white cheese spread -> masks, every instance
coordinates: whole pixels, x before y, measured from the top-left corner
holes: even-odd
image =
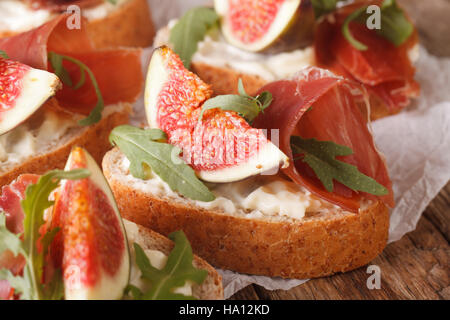
[[[57,16],[56,14],[44,9],[34,10],[20,0],[0,0],[0,32],[6,32],[17,33],[27,31],[37,27]],[[104,18],[117,9],[129,0],[117,0],[116,5],[106,1],[103,3],[91,8],[85,8],[81,10],[81,14],[89,21],[96,20]]]
[[[85,116],[72,114],[62,115],[59,113],[41,108],[22,124],[0,136],[0,167],[7,167],[12,165],[19,164],[24,160],[32,156],[41,154],[62,143],[65,143],[71,131],[83,129],[77,123]],[[124,109],[127,104],[119,103],[120,104],[106,106],[102,114],[103,119],[113,113]]]
[[[218,29],[209,32],[205,39],[198,44],[198,48],[192,59],[193,62],[200,62],[219,67],[226,67],[244,73],[258,76],[268,81],[272,81],[289,78],[303,68],[314,64],[314,54],[313,47],[275,54],[252,53],[237,48],[228,43]],[[159,46],[165,44],[169,44],[170,30],[176,23],[176,20],[171,20],[167,27],[159,30],[155,39],[155,46]]]
[[[130,0],[116,0],[116,4],[113,4],[107,1],[104,1],[104,3],[94,7],[82,9],[82,14],[88,21],[92,21],[102,19],[104,18],[119,8],[125,3]]]
[[[78,127],[77,120],[81,118],[73,117],[61,116],[52,111],[44,110],[40,110],[29,119],[15,128],[0,136],[0,164],[7,164],[9,165],[19,163],[23,160],[35,154],[38,154],[50,146],[58,142],[66,133],[69,129]]]
[[[208,186],[215,195],[216,199],[210,202],[194,201],[195,205],[208,210],[218,210],[227,214],[237,214],[243,211],[248,218],[269,216],[276,217],[274,216],[296,219],[302,219],[306,213],[311,212],[317,213],[331,210],[335,210],[339,207],[317,198],[304,188],[278,175],[258,175],[237,182],[217,184],[208,184]],[[148,192],[160,197],[164,197],[174,199],[180,198],[180,195],[172,190],[166,182],[162,180],[159,176],[152,172],[147,180],[138,179],[132,176],[129,172],[129,160],[124,156],[122,162],[120,163],[122,172],[128,173],[125,177],[126,183],[134,188]]]
[[[0,32],[4,32],[6,31],[14,33],[26,31],[37,27],[41,25],[49,20],[53,17],[53,14],[46,10],[41,9],[39,10],[33,10],[29,8],[26,4],[20,1],[16,0],[2,0],[0,3]]]

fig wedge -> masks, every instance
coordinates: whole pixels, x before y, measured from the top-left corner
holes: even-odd
[[[0,57],[0,135],[9,131],[27,119],[47,101],[51,97],[54,95],[61,85],[58,77],[54,74],[46,71],[35,69],[21,63]]]
[[[63,180],[57,194],[51,223],[53,227],[59,227],[60,231],[53,241],[50,253],[54,266],[61,269],[63,273],[66,300],[100,300],[121,299],[130,275],[130,256],[125,229],[117,206],[111,190],[102,172],[94,160],[87,151],[79,147],[75,147],[72,151],[66,165],[66,170],[85,168],[89,170],[91,174],[88,178],[77,180]]]
[[[234,46],[247,51],[254,52],[262,52],[273,53],[289,51],[299,48],[305,47],[312,43],[314,28],[314,11],[310,0],[215,0],[215,9],[221,18],[221,26],[222,32],[228,42]]]

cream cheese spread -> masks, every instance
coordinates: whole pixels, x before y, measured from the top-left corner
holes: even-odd
[[[226,67],[244,73],[258,76],[268,81],[272,81],[289,78],[303,68],[314,64],[314,54],[312,46],[304,49],[298,49],[290,52],[286,52],[275,54],[251,53],[237,48],[229,44],[218,29],[213,29],[208,34],[203,41],[199,42],[197,51],[192,58],[192,62],[200,62],[219,67]],[[159,46],[165,44],[169,44],[170,33],[170,29],[176,24],[177,20],[173,20],[169,22],[168,26],[159,30],[155,39],[155,46]]]
[[[69,129],[78,127],[77,121],[81,118],[73,117],[61,116],[52,111],[44,110],[39,110],[29,119],[15,128],[0,136],[0,164],[14,164],[19,163],[23,160],[35,154],[38,154],[46,148],[51,145],[58,142],[66,133]]]
[[[72,130],[78,130],[82,129],[77,122],[83,118],[83,116],[74,114],[66,115],[62,115],[53,111],[41,108],[22,124],[0,136],[0,167],[20,164],[23,160],[35,155],[41,154],[49,150],[63,141]],[[126,104],[120,103],[119,104],[106,106],[102,113],[102,117],[106,117],[113,113],[123,109]]]
[[[243,211],[248,218],[269,216],[276,217],[274,216],[296,219],[302,219],[306,213],[311,212],[317,213],[331,210],[335,210],[339,207],[313,196],[309,191],[293,182],[288,180],[278,174],[276,175],[258,175],[236,182],[216,184],[208,184],[208,186],[217,198],[211,202],[193,201],[196,206],[209,210],[218,210],[227,214],[237,214]],[[128,173],[125,177],[126,183],[137,189],[151,193],[156,196],[176,199],[181,196],[172,190],[166,182],[153,172],[151,172],[147,180],[138,179],[132,176],[129,172],[130,161],[124,156],[120,164],[122,172]]]
[[[58,15],[47,10],[43,9],[34,10],[30,8],[24,2],[17,0],[0,0],[0,32],[6,32],[17,33],[26,31],[38,27]],[[81,14],[89,21],[101,19],[105,17],[117,9],[129,0],[117,0],[116,5],[106,1],[105,2],[94,7],[81,9]]]

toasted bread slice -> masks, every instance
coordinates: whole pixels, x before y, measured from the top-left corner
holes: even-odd
[[[202,62],[191,62],[191,70],[196,74],[206,83],[210,84],[215,95],[234,94],[238,94],[238,83],[239,79],[242,79],[246,90],[250,95],[254,95],[259,89],[267,83],[267,81],[259,76],[242,73],[230,68],[218,67]]]
[[[207,210],[200,207],[193,201],[179,196],[175,198],[153,194],[144,188],[137,187],[139,179],[132,177],[122,165],[125,156],[116,148],[107,153],[103,160],[103,171],[112,189],[121,212],[125,218],[152,229],[165,235],[176,230],[184,230],[192,245],[194,252],[215,266],[240,272],[270,276],[280,276],[286,278],[304,278],[319,277],[351,270],[366,264],[378,255],[386,245],[389,223],[389,215],[387,207],[381,202],[370,202],[357,213],[346,212],[338,209],[323,213],[312,214],[300,219],[285,218],[281,216],[248,217],[245,211],[231,214],[216,210]]]
[[[194,284],[192,288],[194,297],[203,300],[215,300],[224,299],[223,293],[222,280],[221,276],[217,272],[216,270],[205,261],[197,256],[194,256],[194,260],[193,263],[194,267],[208,271],[208,276],[201,285]],[[175,244],[172,241],[158,233],[130,221],[124,220],[125,227],[128,234],[132,228],[133,229],[137,228],[137,235],[134,235],[134,241],[138,243],[144,250],[157,250],[163,252],[167,257]]]
[[[85,127],[77,126],[68,130],[57,142],[46,145],[35,153],[27,158],[20,161],[10,161],[0,162],[0,186],[8,184],[20,174],[27,173],[42,174],[49,170],[58,168],[62,169],[73,146],[77,145],[85,147],[100,165],[104,155],[111,147],[108,139],[110,131],[115,127],[119,125],[128,123],[129,118],[132,108],[130,104],[125,103],[117,105],[105,107],[102,118],[99,122],[93,125]]]
[[[152,20],[147,0],[128,0],[125,4],[104,18],[95,20],[89,21],[87,25],[90,37],[97,48],[116,47],[120,46],[137,47],[146,47],[152,44],[155,33],[155,29]]]
[[[152,44],[155,33],[155,29],[152,20],[149,7],[146,0],[128,0],[116,9],[108,13],[105,17],[97,18],[93,17],[87,19],[87,26],[90,37],[97,48],[117,47],[121,46],[136,47],[146,47]],[[18,32],[5,30],[0,32],[0,37],[12,36]]]

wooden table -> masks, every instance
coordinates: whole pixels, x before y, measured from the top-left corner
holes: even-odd
[[[311,280],[304,284],[287,291],[280,290],[274,291],[269,291],[257,285],[251,285],[234,294],[231,299],[271,300],[294,299],[450,299],[449,271],[450,267],[450,248],[449,244],[450,232],[450,183],[445,187],[426,209],[418,223],[416,230],[406,235],[399,241],[389,244],[380,256],[373,260],[371,264],[378,265],[381,270],[381,289],[369,290],[366,285],[368,275],[365,267],[343,274],[338,274],[329,277]],[[422,44],[426,46],[429,51],[438,56],[450,56],[450,0],[398,0],[407,10],[415,22],[420,34]]]

